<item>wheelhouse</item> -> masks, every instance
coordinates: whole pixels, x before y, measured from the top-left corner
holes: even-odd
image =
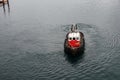
[[[68,41],[75,40],[80,41],[80,33],[78,32],[71,32],[73,33],[69,33],[68,36]]]

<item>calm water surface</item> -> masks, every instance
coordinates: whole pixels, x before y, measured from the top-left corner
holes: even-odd
[[[5,8],[5,12],[1,4],[0,11],[0,80],[120,80],[120,23],[120,0],[28,0],[10,0],[10,13],[6,4]],[[79,30],[83,32],[85,36],[85,50],[83,55],[76,57],[69,57],[64,54],[64,50],[63,46],[66,33],[68,32],[71,24],[75,23],[78,24]]]

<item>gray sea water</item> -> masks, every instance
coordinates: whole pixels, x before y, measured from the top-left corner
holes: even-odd
[[[4,10],[1,4],[0,11],[0,80],[120,80],[120,0],[10,0],[10,11],[6,5]],[[85,51],[81,56],[77,57],[71,57],[65,56],[64,49],[63,44],[64,46],[64,40],[66,35],[69,30],[71,24],[77,24],[80,31],[84,33],[85,37]]]

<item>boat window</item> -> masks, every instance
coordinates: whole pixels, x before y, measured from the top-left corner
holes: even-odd
[[[70,40],[72,40],[71,36],[69,39]]]
[[[80,40],[80,37],[77,37],[76,40]]]
[[[75,40],[75,37],[73,37],[73,40]]]

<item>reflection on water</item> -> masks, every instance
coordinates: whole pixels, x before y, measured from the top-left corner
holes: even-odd
[[[84,58],[84,52],[81,52],[81,53],[77,55],[72,55],[64,53],[66,54],[64,55],[67,61],[73,65],[74,65],[81,62]]]
[[[1,1],[0,6],[1,7],[3,7],[4,14],[6,14],[6,6],[9,14],[10,12],[10,7],[9,0],[3,1],[5,0]]]

